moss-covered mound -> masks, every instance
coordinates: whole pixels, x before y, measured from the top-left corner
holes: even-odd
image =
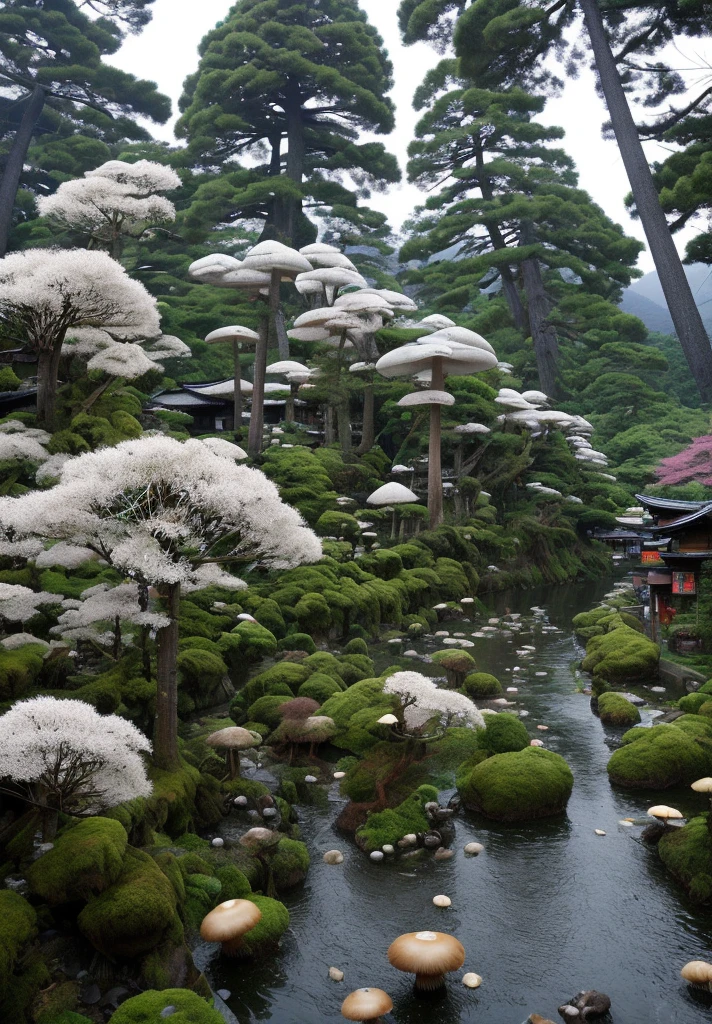
[[[485,720],[485,728],[478,730],[476,734],[477,746],[489,754],[497,754],[522,750],[530,745],[529,735],[525,727],[519,718],[509,712],[503,712],[495,715],[486,715]]]
[[[619,693],[611,691],[601,694],[598,700],[598,710],[601,721],[607,725],[630,728],[640,722],[640,714],[637,707]]]
[[[465,677],[462,687],[462,691],[469,697],[473,699],[498,697],[502,695],[503,691],[501,684],[497,678],[489,673],[481,672],[472,672]]]
[[[395,844],[407,834],[426,831],[430,827],[423,808],[425,804],[438,799],[438,791],[434,786],[422,785],[398,806],[370,814],[366,822],[355,834],[359,846],[368,852],[379,849],[386,844]]]
[[[172,885],[152,858],[142,851],[128,847],[119,880],[88,903],[78,916],[79,928],[97,950],[107,956],[131,958],[147,953],[168,938],[179,942],[182,938],[182,926],[176,912],[176,896]]]
[[[148,991],[129,999],[120,1006],[111,1017],[109,1024],[161,1024],[167,1019],[174,1024],[224,1024],[222,1015],[204,999],[195,993],[185,989],[168,989],[161,991]],[[174,1012],[169,1014],[165,1012],[169,1008],[174,1008]]]
[[[53,848],[32,864],[26,874],[31,890],[51,904],[60,904],[76,900],[86,901],[98,894],[117,881],[121,872],[127,843],[127,833],[118,821],[106,818],[98,817],[84,820],[65,829],[58,835]]]
[[[34,936],[36,929],[36,913],[30,904],[18,894],[9,890],[0,890],[0,1000],[4,999],[11,985],[14,967],[23,947]]]
[[[519,751],[504,753],[489,757],[477,764],[466,774],[458,776],[458,788],[465,806],[495,820],[504,821],[523,821],[547,817],[564,812],[573,787],[573,776],[567,763],[560,755],[544,749],[529,746]]]
[[[708,821],[708,814],[690,819],[682,828],[668,829],[659,841],[658,850],[665,867],[686,889],[693,900],[702,903],[712,902],[712,841]]]
[[[262,917],[255,927],[243,936],[243,946],[248,953],[256,955],[278,945],[281,937],[289,925],[289,913],[286,907],[279,901],[265,896],[251,895],[246,897],[262,911]]]
[[[607,767],[610,781],[625,788],[636,789],[660,789],[678,785],[690,784],[698,778],[708,775],[712,766],[712,743],[709,720],[696,716],[699,726],[694,729],[683,718],[674,723],[655,726],[649,729],[637,728],[631,730],[623,736],[623,745],[612,754]]]
[[[459,687],[463,685],[466,676],[473,673],[477,667],[474,658],[464,650],[450,650],[436,651],[432,656],[433,662],[445,670],[448,684],[452,687]]]
[[[279,842],[276,852],[271,861],[271,868],[275,887],[280,892],[288,890],[302,883],[306,877],[310,862],[309,854],[305,844],[296,840],[285,838]]]
[[[586,655],[582,662],[582,669],[593,674],[595,680],[599,680],[615,685],[632,681],[650,679],[657,676],[660,653],[658,645],[631,627],[621,624],[619,627],[602,635],[593,636],[587,644]]]

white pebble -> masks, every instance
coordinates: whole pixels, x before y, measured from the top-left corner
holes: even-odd
[[[339,780],[337,779],[341,779],[345,777],[346,773],[342,771],[338,771],[333,773],[333,778]]]
[[[543,741],[538,739],[532,739],[530,742],[530,746],[537,747],[543,747],[544,745]]]
[[[343,854],[338,850],[329,850],[323,856],[323,860],[325,864],[335,865],[343,863],[344,859]]]
[[[211,845],[214,847],[219,848],[224,846],[224,839],[219,837],[215,837],[212,841]]]
[[[444,895],[436,895],[432,901],[435,906],[441,908],[447,908],[451,906],[452,901],[448,896]]]
[[[594,833],[599,836],[605,836],[606,832],[600,829],[596,829],[595,828]]]
[[[536,678],[537,677],[545,677],[549,674],[545,671],[540,671],[535,673]]]
[[[379,862],[384,859],[384,855],[382,851],[377,850],[370,853],[370,859],[375,862]]]
[[[549,727],[547,725],[541,724],[537,724],[536,728],[541,731],[548,731]]]
[[[625,819],[621,819],[618,823],[619,824],[626,827],[633,827],[633,822]]]
[[[382,848],[383,853],[390,855],[395,852],[393,845],[389,844],[385,844]]]
[[[464,852],[469,855],[477,855],[484,851],[484,846],[477,842],[468,842],[464,848]]]
[[[315,783],[317,782],[317,778],[315,776],[311,775],[306,775],[304,778],[304,782],[307,783]]]
[[[334,967],[330,967],[328,973],[329,977],[332,981],[339,982],[343,980],[344,976],[344,972],[339,969]]]
[[[518,693],[518,688],[516,687],[507,687],[506,690],[507,693]]]
[[[235,807],[243,807],[247,806],[248,802],[247,797],[242,795],[235,798],[233,802]]]
[[[461,982],[467,987],[473,989],[480,987],[482,983],[482,977],[472,971],[464,975]]]

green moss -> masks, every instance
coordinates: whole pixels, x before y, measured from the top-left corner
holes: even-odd
[[[319,536],[330,536],[343,537],[349,541],[355,542],[360,535],[360,527],[358,521],[353,515],[339,511],[327,511],[320,516],[315,526],[315,530]]]
[[[196,834],[189,832],[175,838],[172,845],[185,850],[193,852],[206,852],[211,849],[209,841],[204,839]]]
[[[683,711],[690,714],[698,714],[702,706],[710,700],[709,694],[698,692],[686,695],[678,700],[677,705]]]
[[[64,829],[57,837],[53,848],[33,863],[27,871],[26,876],[31,889],[52,905],[78,900],[85,901],[104,890],[117,881],[122,871],[122,863],[127,845],[127,833],[118,821],[101,817],[85,819]]]
[[[690,784],[698,778],[708,775],[712,762],[712,752],[706,739],[700,740],[687,734],[688,725],[680,728],[675,724],[659,725],[648,729],[638,728],[631,730],[623,736],[623,745],[613,753],[608,763],[608,772],[610,781],[625,788],[661,789],[676,785]],[[705,720],[698,718],[699,722],[706,726]]]
[[[176,897],[173,887],[152,858],[147,853],[128,847],[121,874],[118,881],[88,903],[78,916],[79,928],[97,950],[106,956],[132,958],[149,952],[166,938],[182,938],[182,927],[176,913]]]
[[[353,638],[345,645],[343,653],[346,654],[358,654],[368,656],[369,650],[367,643],[361,638]]]
[[[373,677],[375,669],[373,661],[368,657],[361,654],[348,654],[338,658],[339,665],[338,670],[345,684],[349,686],[366,678]]]
[[[427,831],[430,827],[423,808],[425,803],[437,799],[438,791],[432,787],[424,786],[413,793],[397,807],[370,814],[365,824],[357,830],[356,836],[360,846],[368,852],[380,849],[386,844],[395,844],[407,834]]]
[[[243,778],[236,778],[225,783],[224,788],[234,797],[242,795],[247,797],[249,801],[256,804],[260,797],[270,794],[270,790],[265,784],[255,780],[250,780]]]
[[[683,827],[666,830],[658,844],[658,852],[666,868],[687,890],[690,896],[695,902],[708,903],[712,901],[712,842],[707,813],[689,820]]]
[[[341,673],[342,667],[338,658],[327,652],[318,651],[313,654],[308,656],[301,664],[309,670],[310,675],[317,672],[330,676],[338,681],[343,681]]]
[[[199,873],[195,873],[189,875],[186,879],[186,896],[189,896],[192,890],[198,890],[206,895],[214,905],[221,893],[221,884],[219,880],[211,875]]]
[[[240,660],[251,663],[274,656],[277,650],[277,640],[272,632],[259,624],[246,621],[242,622],[231,630],[231,634],[238,637],[240,642],[239,651]]]
[[[494,755],[476,765],[458,780],[458,788],[465,806],[495,820],[504,821],[523,821],[547,817],[564,812],[573,787],[573,776],[565,760],[554,752],[534,747],[528,746],[523,750]]]
[[[170,1015],[171,1024],[224,1024],[222,1015],[205,1000],[195,993],[185,989],[167,989],[160,991],[148,991],[129,999],[118,1008],[110,1019],[109,1024],[163,1024],[162,1012],[169,1007],[174,1007],[176,1012]]]
[[[6,650],[0,647],[0,701],[11,701],[25,696],[32,687],[43,668],[43,657],[46,649],[38,644],[28,644],[13,650]]]
[[[12,982],[13,970],[24,945],[32,939],[36,930],[36,913],[29,903],[18,894],[9,890],[0,890],[0,999],[6,995]]]
[[[601,721],[607,725],[624,727],[628,728],[640,722],[640,714],[636,706],[620,694],[615,692],[607,692],[600,695],[598,699],[598,710]]]
[[[332,622],[330,606],[323,595],[318,593],[306,593],[297,603],[294,610],[301,630],[311,634],[327,632]]]
[[[263,722],[272,729],[276,729],[281,720],[280,707],[291,698],[281,695],[269,696],[261,697],[250,706],[247,712],[247,717],[251,720]]]
[[[243,939],[243,945],[248,953],[256,955],[278,945],[281,937],[289,925],[289,913],[286,907],[281,902],[266,896],[252,895],[248,897],[262,912],[262,917],[255,927],[246,934]]]
[[[322,704],[336,693],[342,692],[343,686],[333,678],[322,673],[315,673],[301,685],[298,691],[298,697],[310,697]]]
[[[296,633],[288,634],[288,635],[279,641],[278,648],[279,651],[303,651],[309,654],[315,653],[317,649],[312,637],[306,633]]]
[[[503,689],[499,680],[491,674],[483,672],[473,672],[466,676],[462,686],[462,691],[472,699],[497,697],[502,695]]]
[[[444,650],[435,652],[432,656],[433,662],[445,670],[448,684],[451,687],[456,688],[462,686],[468,674],[473,674],[476,667],[475,659],[464,650]]]
[[[221,896],[222,901],[241,898],[246,898],[252,891],[250,883],[245,874],[232,864],[227,864],[215,870],[215,876],[220,882],[222,887]]]
[[[306,876],[310,862],[308,850],[304,843],[286,838],[279,842],[276,852],[271,861],[271,867],[276,888],[280,892],[288,890],[302,883]]]
[[[592,637],[587,644],[586,655],[582,662],[582,668],[597,678],[613,684],[621,684],[631,681],[651,679],[657,676],[660,653],[658,646],[646,637],[628,626],[623,625],[603,635]]]
[[[498,714],[485,716],[485,728],[477,731],[476,736],[477,747],[490,754],[498,754],[522,750],[530,745],[529,735],[525,727],[519,718],[509,712],[503,712]]]
[[[174,891],[179,905],[184,903],[186,894],[186,890],[184,878],[179,863],[178,859],[172,852],[165,851],[154,855],[154,859],[159,868],[172,885]]]

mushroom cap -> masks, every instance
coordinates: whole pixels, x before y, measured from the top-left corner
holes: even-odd
[[[329,336],[329,332],[321,327],[322,326],[306,326],[294,329],[288,330],[287,334],[289,338],[296,341],[311,342],[320,342],[326,340]]]
[[[322,327],[335,318],[336,314],[342,310],[329,306],[308,310],[298,316],[294,322],[294,328],[298,329],[307,327],[309,328]]]
[[[712,964],[704,961],[690,961],[680,971],[682,978],[692,984],[706,985],[712,982]]]
[[[281,360],[266,367],[266,373],[276,374],[305,373],[309,375],[311,371],[305,365],[293,360]]]
[[[217,731],[209,735],[205,740],[206,744],[212,747],[220,749],[234,749],[241,750],[256,746],[256,742],[253,734],[249,731],[240,727],[235,726],[225,728]]]
[[[446,341],[441,338],[442,332],[438,332],[415,342],[392,351],[381,357],[376,367],[386,376],[397,376],[405,372],[416,373],[432,370],[432,358],[443,357],[443,373],[455,375],[467,375],[489,369],[496,365],[496,355],[482,347],[469,346],[452,341]],[[399,358],[404,359],[406,367],[411,365],[413,369],[399,370],[392,369],[384,374],[382,368],[396,367]],[[426,360],[420,359],[417,353],[420,348],[429,354]]]
[[[385,991],[377,988],[362,988],[350,993],[342,1003],[341,1012],[346,1019],[357,1021],[367,1021],[375,1019],[393,1009],[392,1000]]]
[[[301,295],[323,295],[324,290],[324,286],[318,281],[303,280],[301,281],[295,279],[294,283],[297,290]]]
[[[375,369],[376,364],[372,362],[365,362],[362,361],[353,363],[349,367],[349,373],[364,373],[369,372]]]
[[[349,286],[365,287],[367,282],[356,270],[341,266],[329,266],[307,271],[298,276],[297,281],[315,281],[324,286],[334,288]]]
[[[676,820],[683,819],[684,815],[677,809],[664,805],[655,805],[647,809],[647,814],[663,820]]]
[[[280,713],[283,718],[293,720],[304,720],[310,717],[320,706],[316,700],[308,697],[297,697],[280,705]]]
[[[545,404],[549,402],[549,397],[543,392],[535,390],[529,390],[522,393],[522,398],[533,404]]]
[[[428,931],[403,934],[390,945],[387,953],[389,962],[397,969],[410,973],[438,975],[458,969],[465,963],[465,950],[459,940],[445,933]]]
[[[259,826],[250,829],[241,837],[239,841],[242,846],[252,850],[259,850],[271,846],[277,845],[283,837],[281,833],[270,831],[272,830]]]
[[[313,742],[324,742],[333,737],[337,729],[336,725],[333,719],[328,716],[319,715],[309,717],[303,722],[305,738]]]
[[[338,297],[335,301],[334,306],[346,309],[362,311],[370,311],[392,315],[392,305],[381,296],[371,291],[360,290],[360,291],[346,293]]]
[[[470,422],[470,423],[459,425],[454,428],[454,432],[460,434],[490,434],[492,429],[483,424]]]
[[[445,358],[451,355],[452,351],[451,347],[443,344],[422,345],[410,344],[393,350],[380,357],[376,364],[377,371],[383,376],[392,377],[415,374],[423,370],[431,370],[433,358]]]
[[[695,791],[701,793],[712,793],[712,777],[706,777],[696,781],[691,784],[691,788]]]
[[[398,723],[398,719],[394,714],[388,713],[378,719],[378,724],[382,724],[391,726]]]
[[[214,942],[228,942],[240,937],[256,926],[262,916],[261,910],[252,901],[241,899],[233,899],[220,904],[207,914],[200,925],[200,935],[205,941]]]
[[[493,400],[498,404],[504,405],[505,407],[517,410],[531,410],[535,408],[520,396],[499,395]]]
[[[210,396],[220,396],[229,397],[234,396],[234,379],[227,380],[207,385],[197,385],[189,384],[185,385],[186,389],[194,393]],[[243,394],[251,394],[253,391],[253,384],[241,377],[240,382],[240,392]]]
[[[313,254],[328,253],[338,253],[341,251],[337,247],[324,242],[314,242],[301,247],[300,247],[299,252],[308,257]]]
[[[361,295],[366,294],[374,295],[384,300],[395,309],[403,311],[414,311],[418,308],[415,301],[405,294],[388,289],[365,288],[361,290]]]
[[[224,272],[239,269],[242,265],[241,261],[225,253],[214,253],[201,258],[191,263],[188,269],[188,274],[191,276],[206,270],[211,269],[217,272],[221,271]]]
[[[416,494],[408,488],[403,485],[396,482],[390,482],[376,489],[367,499],[367,503],[375,506],[403,503],[417,502],[418,498]]]
[[[243,265],[244,269],[266,272],[278,270],[288,278],[295,278],[298,274],[312,270],[311,263],[303,254],[275,240],[266,240],[255,245],[244,258]]]
[[[493,347],[480,335],[473,331],[457,326],[448,326],[437,331],[434,335],[430,335],[428,340],[435,338],[439,341],[447,342],[452,342],[469,347],[481,349],[495,355]],[[495,361],[492,365],[496,365],[496,356]]]
[[[432,314],[421,319],[419,326],[427,326],[428,329],[434,332],[446,328],[456,326],[454,322],[449,318],[441,314]]]
[[[399,400],[397,404],[401,407],[409,407],[427,405],[454,406],[455,402],[455,397],[443,391],[435,390],[427,390],[409,393]]]
[[[306,256],[313,267],[342,267],[354,270],[356,269],[351,260],[342,252],[336,247],[323,243],[316,243],[299,248],[299,252],[303,255]]]
[[[240,325],[230,325],[210,332],[205,338],[206,343],[210,344],[220,342],[233,342],[231,341],[257,343],[259,340],[259,333]]]

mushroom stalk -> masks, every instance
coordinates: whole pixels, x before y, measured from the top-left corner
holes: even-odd
[[[269,316],[264,313],[260,317],[259,337],[255,352],[254,375],[248,444],[248,449],[251,456],[256,457],[261,452],[262,442],[264,407],[264,390],[268,340]]]
[[[443,496],[441,458],[441,406],[437,404],[431,404],[430,411],[429,453],[428,472],[428,507],[430,515],[430,529],[435,528],[443,522]],[[443,363],[442,358],[434,358],[432,364],[431,386],[432,390],[444,390],[444,383]]]
[[[365,454],[373,448],[375,441],[375,414],[374,391],[373,381],[371,380],[364,385],[363,400],[363,414],[362,439],[357,451],[359,455]]]
[[[240,346],[237,340],[233,340],[232,344],[234,368],[234,416],[233,429],[236,435],[241,426],[242,420],[241,372],[241,367],[239,359],[239,350]]]

